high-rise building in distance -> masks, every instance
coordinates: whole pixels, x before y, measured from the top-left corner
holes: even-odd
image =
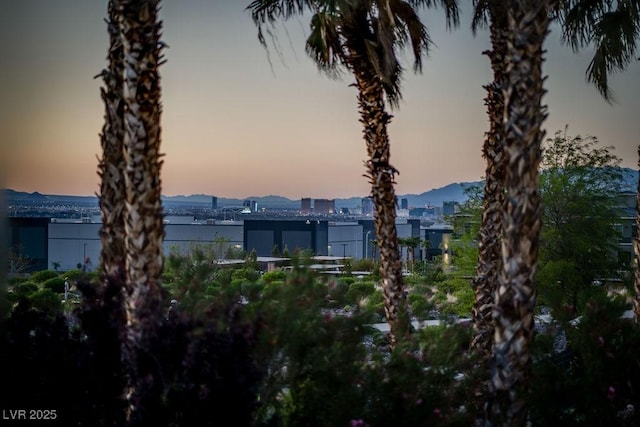
[[[305,215],[309,215],[312,211],[311,198],[302,198],[301,201],[301,214]]]
[[[335,199],[314,199],[313,213],[318,214],[335,214]]]
[[[373,216],[374,211],[374,207],[372,197],[362,198],[362,215],[365,216]]]

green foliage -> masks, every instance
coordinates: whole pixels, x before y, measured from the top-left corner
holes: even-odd
[[[248,268],[243,268],[239,269],[234,269],[232,273],[232,280],[239,279],[243,279],[249,282],[255,282],[261,277],[259,272],[257,270]]]
[[[271,252],[271,256],[274,257],[280,257],[281,255],[280,250],[277,244],[274,244],[274,245]]]
[[[375,263],[372,259],[363,259],[365,258],[361,259],[352,260],[352,270],[355,271],[373,271]]]
[[[594,280],[604,278],[613,278],[621,267],[617,257],[617,234],[615,225],[619,217],[618,200],[622,177],[618,158],[612,153],[613,147],[597,147],[599,141],[594,137],[569,137],[566,127],[563,132],[559,131],[545,143],[542,164],[543,170],[540,176],[540,191],[543,209],[543,224],[540,237],[539,263],[537,280],[548,296],[553,293],[553,287],[559,287],[562,292],[555,292],[555,298],[561,298],[563,303],[573,305],[580,311],[582,307],[578,304],[581,293],[587,292]]]
[[[36,272],[32,274],[31,279],[32,280],[37,283],[42,283],[49,279],[56,277],[58,277],[58,273],[54,271],[50,270],[44,270],[42,271]]]
[[[64,277],[66,277],[71,281],[77,281],[85,277],[86,273],[82,272],[83,271],[79,269],[75,269],[73,270],[69,270],[64,273]]]
[[[46,280],[42,285],[44,289],[49,289],[54,292],[57,293],[63,293],[65,289],[65,282],[64,278],[60,277],[53,277],[53,278]]]
[[[9,286],[12,286],[21,283],[26,282],[31,280],[30,277],[26,276],[16,276],[9,278],[8,282]]]
[[[59,295],[48,289],[42,289],[32,294],[29,297],[33,307],[37,310],[50,316],[55,316],[62,313],[62,303]]]
[[[371,281],[319,276],[306,266],[307,258],[295,259],[293,271],[258,276],[250,269],[218,269],[214,264],[174,263],[176,282],[165,286],[191,292],[201,305],[186,309],[187,296],[179,301],[180,316],[159,326],[158,341],[153,343],[153,369],[161,369],[164,390],[153,408],[158,419],[166,417],[177,425],[197,425],[197,416],[212,416],[210,405],[234,406],[255,403],[258,407],[244,408],[245,420],[241,425],[367,425],[371,426],[474,425],[477,382],[489,374],[480,369],[468,347],[471,329],[459,324],[420,328],[401,340],[395,352],[389,353],[384,334],[369,326],[383,318],[382,294]],[[531,391],[526,402],[532,425],[637,425],[638,418],[623,418],[627,405],[637,403],[640,373],[628,367],[640,366],[640,332],[631,320],[621,319],[625,301],[608,299],[602,286],[593,286],[578,324],[569,323],[570,316],[556,316],[561,322],[552,329],[537,335],[533,346]],[[118,334],[114,329],[108,341],[98,342],[109,329],[106,312],[94,313],[83,319],[102,319],[106,322],[75,333],[64,322],[59,295],[28,282],[14,285],[36,290],[18,311],[30,323],[36,315],[46,316],[48,324],[58,321],[59,330],[42,330],[42,324],[25,323],[21,337],[36,331],[35,338],[20,339],[26,346],[11,348],[28,362],[44,340],[52,340],[47,354],[63,353],[70,361],[64,373],[83,368],[83,364],[113,347],[113,361],[120,362]],[[468,279],[443,275],[439,282],[416,282],[407,296],[414,316],[426,318],[434,301],[446,300],[446,292],[456,296],[460,307],[470,302],[463,299],[472,295]],[[21,375],[37,373],[45,376],[30,379],[48,384],[52,370],[37,370],[32,363]],[[554,340],[565,330],[569,349],[563,353],[554,353]],[[336,307],[352,306],[348,314],[332,308],[328,299],[348,298],[359,303],[344,302]],[[82,300],[81,318],[88,302],[118,302],[92,293]],[[89,405],[81,396],[92,388],[85,385],[72,393],[75,404]],[[444,309],[462,315],[464,308],[443,304]],[[120,396],[122,385],[114,386],[113,400]],[[88,284],[84,292],[95,292],[100,288]],[[253,377],[250,370],[258,369],[264,376]],[[198,283],[199,289],[192,283],[181,283],[186,277]],[[439,286],[437,294],[432,296],[431,286]],[[246,297],[246,303],[238,304],[240,294]],[[15,385],[21,376],[12,376],[11,384]],[[110,380],[102,378],[96,387]]]
[[[259,311],[265,328],[259,346],[260,365],[265,366],[270,374],[260,390],[261,406],[258,412],[258,424],[295,425],[348,425],[351,420],[361,416],[366,403],[367,391],[358,385],[363,383],[363,371],[366,367],[366,348],[364,339],[368,330],[365,326],[365,319],[355,312],[349,317],[333,314],[324,308],[326,304],[327,286],[319,281],[313,271],[297,266],[287,277],[286,283],[272,282],[264,292],[264,296],[259,302]]]
[[[429,270],[428,271],[426,277],[426,282],[432,284],[436,284],[443,281],[447,279],[447,275],[445,274],[441,265],[437,265],[433,268]]]
[[[371,368],[367,372],[364,387],[370,398],[370,403],[365,414],[360,418],[367,424],[374,426],[458,425],[463,426],[473,425],[472,395],[477,375],[473,369],[473,359],[467,356],[469,331],[459,326],[453,325],[445,328],[428,328],[415,331],[410,339],[402,342],[397,351],[393,352],[387,363],[375,358]]]
[[[180,311],[187,313],[195,317],[199,317],[216,310],[235,298],[235,294],[239,294],[241,284],[244,279],[240,279],[235,288],[231,286],[233,270],[229,269],[219,269],[214,260],[211,246],[203,245],[194,245],[188,254],[184,255],[174,249],[165,260],[164,269],[164,279],[173,281],[165,283],[171,287],[171,297],[179,302]],[[211,298],[212,292],[221,298],[215,300]],[[215,283],[218,288],[218,292],[211,290]],[[168,301],[164,303],[168,306]]]
[[[483,204],[483,189],[482,184],[468,185],[463,191],[467,197],[466,201],[460,205],[458,213],[448,219],[453,224],[453,237],[451,241],[451,249],[453,252],[453,263],[462,272],[467,273],[474,272],[478,254],[477,247],[477,241],[481,220]]]
[[[640,417],[637,410],[638,392],[640,385],[640,371],[634,367],[640,366],[640,356],[637,351],[640,341],[640,331],[631,319],[621,318],[625,305],[617,301],[611,301],[603,295],[593,297],[584,307],[583,313],[578,324],[563,322],[550,333],[556,337],[563,330],[567,338],[567,347],[562,353],[550,353],[546,351],[534,354],[533,374],[528,404],[531,409],[532,425],[561,425],[568,426],[591,425],[638,425]],[[627,410],[629,403],[637,408],[634,413]],[[544,349],[533,347],[539,351]]]
[[[25,282],[22,282],[12,286],[13,294],[17,297],[23,296],[27,297],[39,290],[39,286],[36,283],[29,281]]]
[[[327,284],[328,291],[327,298],[330,303],[330,307],[339,307],[343,306],[348,303],[347,294],[349,287],[349,283],[343,279],[333,280]]]
[[[464,189],[467,199],[459,208],[459,212],[449,219],[453,225],[453,237],[450,242],[450,248],[452,255],[452,264],[459,274],[475,274],[475,271],[478,259],[478,250],[477,243],[481,219],[483,204],[483,189],[482,184],[478,184],[469,186]]]
[[[452,314],[463,317],[470,317],[472,310],[475,296],[469,279],[452,277],[437,284],[438,290],[436,294],[436,300],[438,301],[441,314],[448,315]]]
[[[250,269],[257,270],[259,269],[257,252],[256,252],[255,248],[246,256],[245,263],[245,267]]]
[[[430,313],[435,307],[435,306],[430,299],[426,294],[410,293],[408,296],[409,305],[410,305],[412,314],[419,320],[426,320],[430,318]]]
[[[356,303],[360,300],[365,298],[371,295],[376,290],[372,282],[357,281],[350,284],[347,291],[345,295],[345,301],[352,303]]]
[[[269,284],[275,281],[284,281],[286,277],[286,273],[282,270],[275,270],[264,273],[262,276],[262,280],[268,284]]]

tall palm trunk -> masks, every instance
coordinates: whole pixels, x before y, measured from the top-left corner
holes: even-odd
[[[387,128],[392,116],[385,111],[382,85],[373,73],[353,67],[358,93],[358,103],[363,132],[369,158],[366,163],[367,171],[366,175],[372,187],[372,194],[375,210],[374,224],[379,248],[380,272],[382,281],[385,315],[390,327],[389,343],[391,348],[394,348],[399,338],[407,334],[409,324],[407,315],[401,264],[395,220],[396,216],[396,200],[394,186],[394,177],[397,172],[390,164],[390,147]]]
[[[105,121],[101,134],[101,146],[103,154],[98,166],[101,183],[99,200],[102,222],[100,233],[101,241],[101,258],[102,274],[104,279],[122,283],[124,279],[125,261],[125,239],[124,220],[125,190],[124,175],[125,165],[123,148],[124,130],[123,117],[124,105],[122,97],[123,79],[123,46],[120,38],[119,19],[116,1],[108,1],[108,27],[109,37],[108,68],[102,72],[105,88],[101,88],[101,97],[105,105]]]
[[[542,69],[543,57],[543,43],[548,32],[550,0],[514,0],[509,3],[508,29],[509,33],[506,61],[508,81],[503,93],[505,106],[506,177],[505,181],[506,199],[503,221],[502,266],[499,276],[499,286],[496,291],[494,316],[495,322],[494,346],[495,368],[492,374],[492,384],[495,394],[495,400],[492,408],[494,420],[506,425],[524,425],[526,416],[523,401],[523,393],[527,388],[530,348],[534,330],[534,309],[536,298],[536,289],[534,281],[541,224],[541,205],[538,190],[538,169],[541,157],[541,143],[545,134],[540,128],[547,115],[541,103],[544,94]]]
[[[492,355],[493,334],[494,328],[492,316],[501,258],[502,216],[504,197],[504,128],[503,124],[504,104],[502,91],[505,84],[505,64],[507,29],[507,11],[501,0],[490,3],[490,35],[492,50],[486,52],[490,60],[494,78],[493,82],[485,86],[487,93],[485,100],[489,122],[489,130],[486,134],[483,149],[483,155],[486,160],[485,181],[482,217],[479,232],[479,249],[476,276],[473,282],[475,297],[472,315],[474,320],[474,335],[471,343],[485,361]]]
[[[122,18],[120,27],[124,53],[124,79],[123,86],[124,108],[124,155],[126,166],[124,177],[126,192],[125,224],[126,274],[125,305],[127,324],[127,338],[125,346],[125,357],[131,370],[131,379],[128,392],[130,420],[141,416],[139,412],[142,400],[153,385],[153,376],[149,374],[149,367],[141,364],[144,354],[148,349],[148,343],[161,319],[161,306],[160,281],[163,264],[162,242],[164,235],[161,200],[160,119],[161,113],[159,76],[158,69],[161,61],[160,24],[158,20],[158,0],[121,0]]]
[[[634,270],[634,287],[635,291],[633,301],[633,308],[636,322],[640,322],[640,175],[637,188],[636,211],[636,231],[633,242],[634,244],[635,269]],[[638,147],[638,169],[640,173],[640,144]]]

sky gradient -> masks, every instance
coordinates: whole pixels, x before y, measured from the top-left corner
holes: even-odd
[[[201,194],[240,198],[276,194],[291,198],[335,198],[369,195],[369,186],[363,175],[366,152],[357,113],[356,94],[350,74],[334,81],[319,72],[303,48],[309,17],[302,17],[278,28],[277,48],[271,45],[269,55],[259,43],[249,13],[243,10],[250,0],[184,0],[162,2],[161,16],[167,63],[160,68],[162,95],[162,193],[166,195]],[[0,162],[0,187],[49,194],[92,195],[98,191],[97,158],[101,155],[99,136],[104,118],[104,106],[98,93],[103,81],[92,78],[107,65],[106,0],[22,0],[0,2],[0,45],[3,87],[0,105],[0,131],[3,153]],[[488,127],[482,85],[491,81],[489,59],[481,53],[490,47],[486,30],[471,36],[469,7],[464,6],[459,30],[446,31],[442,10],[420,11],[435,43],[419,75],[414,74],[408,61],[402,86],[403,99],[389,127],[392,163],[399,171],[396,194],[419,193],[454,182],[475,181],[483,178],[485,163],[481,156],[482,139]],[[547,40],[546,83],[549,116],[544,126],[549,136],[568,125],[570,134],[595,135],[602,145],[615,146],[614,153],[623,159],[622,166],[636,168],[640,129],[640,62],[633,63],[625,73],[611,77],[616,103],[608,105],[584,78],[591,50],[576,54],[561,44],[559,29],[554,26]]]

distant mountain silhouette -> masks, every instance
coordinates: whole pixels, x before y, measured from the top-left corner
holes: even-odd
[[[476,185],[482,185],[482,181],[454,183],[418,194],[409,194],[397,195],[399,204],[401,199],[407,199],[409,207],[442,206],[443,202],[452,201],[461,203],[468,199],[464,189]],[[11,189],[0,190],[7,203],[30,203],[35,204],[64,203],[87,206],[98,206],[98,200],[96,196],[81,196],[47,195],[36,192],[31,193],[15,191]],[[244,201],[251,200],[257,202],[258,208],[277,209],[298,209],[302,206],[300,199],[293,200],[285,197],[274,195],[254,196],[243,198],[228,198],[218,197],[218,207],[243,206]],[[206,208],[211,206],[212,196],[201,194],[188,195],[162,196],[162,202],[168,206],[189,206]],[[637,191],[638,181],[638,170],[623,167],[624,191],[633,192]],[[363,196],[347,198],[335,198],[336,209],[360,206]]]

